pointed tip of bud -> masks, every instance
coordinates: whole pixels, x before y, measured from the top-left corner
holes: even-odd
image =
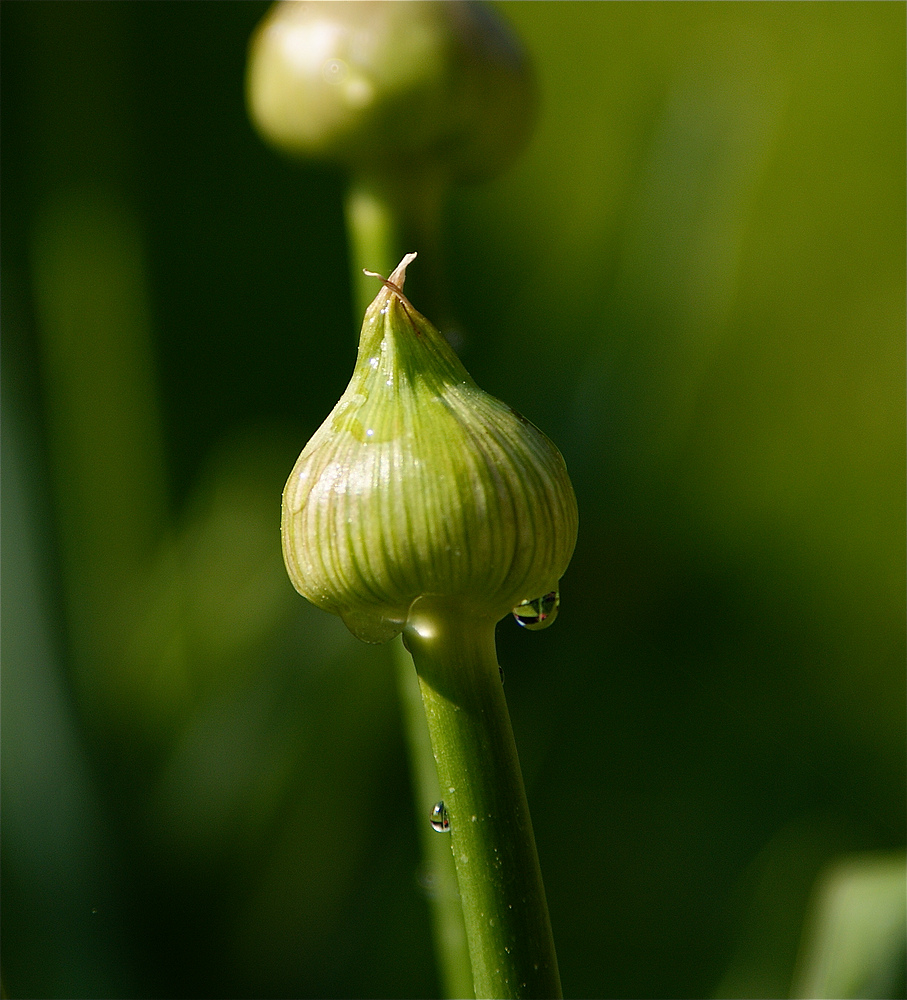
[[[363,273],[368,276],[378,278],[386,288],[398,296],[411,312],[416,312],[402,291],[405,282],[407,266],[418,256],[416,252],[407,253],[388,278],[384,278],[380,273],[363,268]]]
[[[390,283],[402,289],[405,282],[407,266],[417,257],[417,252],[412,252],[406,254],[397,266],[388,279]]]

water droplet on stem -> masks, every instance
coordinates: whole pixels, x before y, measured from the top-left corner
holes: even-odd
[[[447,810],[443,801],[439,801],[432,809],[430,820],[432,829],[440,833],[449,832],[450,828],[450,822]]]
[[[557,615],[560,601],[559,591],[554,591],[533,600],[523,601],[513,609],[513,616],[520,625],[530,630],[539,630],[547,627],[553,623]]]

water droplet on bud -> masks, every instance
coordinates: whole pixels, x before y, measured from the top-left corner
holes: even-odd
[[[433,830],[440,833],[449,832],[450,828],[450,822],[447,810],[443,801],[439,801],[432,809],[430,821]]]
[[[520,625],[530,630],[539,630],[547,627],[553,623],[557,615],[560,601],[559,591],[553,591],[539,598],[522,602],[513,610],[514,617]]]

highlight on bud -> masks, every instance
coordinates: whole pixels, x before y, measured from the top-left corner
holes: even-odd
[[[477,386],[441,334],[409,302],[402,292],[406,269],[416,255],[408,254],[381,288],[365,315],[353,377],[336,406],[303,450],[289,478],[283,495],[282,536],[285,562],[294,587],[312,603],[341,616],[354,634],[368,642],[385,642],[405,628],[415,602],[495,622],[520,606],[555,592],[575,547],[578,519],[576,500],[564,462],[556,446],[527,419]]]

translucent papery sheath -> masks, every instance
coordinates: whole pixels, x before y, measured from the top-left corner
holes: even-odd
[[[406,267],[415,255],[407,255],[366,312],[355,369],[347,390],[300,455],[284,491],[282,530],[285,561],[295,588],[313,603],[340,616],[360,639],[383,642],[403,630],[413,602],[421,597],[451,602],[467,614],[499,620],[520,602],[554,590],[572,555],[577,529],[576,501],[563,460],[555,445],[531,423],[476,385],[442,336],[401,294]]]

